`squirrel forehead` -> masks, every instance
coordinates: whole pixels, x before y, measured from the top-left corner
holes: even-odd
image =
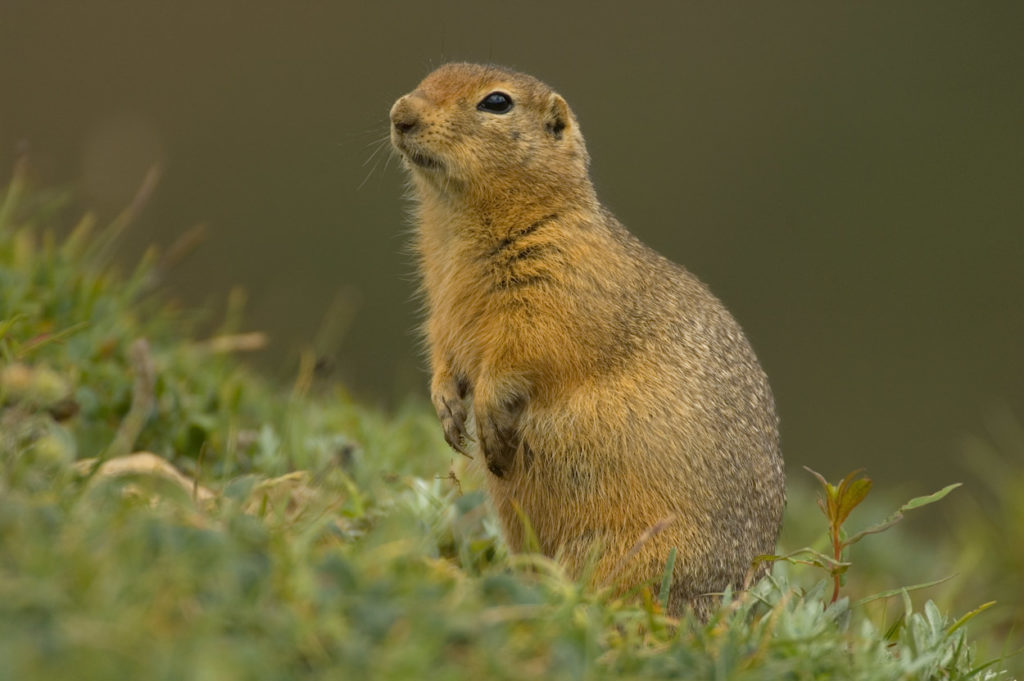
[[[510,90],[513,95],[530,100],[542,100],[553,91],[542,82],[531,76],[501,67],[468,63],[450,63],[442,66],[430,73],[417,87],[417,92],[421,93],[434,103],[440,105],[468,98],[474,98],[493,90]]]

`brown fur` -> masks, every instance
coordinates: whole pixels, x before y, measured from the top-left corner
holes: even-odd
[[[545,554],[559,557],[575,575],[596,555],[595,578],[628,588],[659,579],[672,546],[678,551],[670,600],[672,613],[689,603],[705,616],[715,601],[701,595],[740,585],[756,555],[773,552],[784,502],[784,484],[774,404],[767,380],[739,326],[698,279],[637,241],[598,201],[588,174],[589,158],[575,118],[563,98],[535,78],[496,67],[451,63],[438,69],[392,107],[392,140],[410,172],[417,204],[417,242],[427,307],[426,331],[432,368],[431,394],[449,444],[464,452],[473,433],[488,468],[488,487],[511,549],[522,550],[525,540],[521,509]],[[514,107],[504,115],[478,110],[477,104],[495,90],[510,94]],[[642,540],[660,522],[665,528]]]

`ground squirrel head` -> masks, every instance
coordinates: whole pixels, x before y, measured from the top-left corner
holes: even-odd
[[[450,198],[491,201],[500,197],[512,198],[518,195],[548,194],[547,200],[560,193],[592,193],[588,172],[589,159],[576,119],[563,98],[542,82],[530,76],[499,67],[462,63],[444,64],[426,77],[416,89],[398,99],[391,109],[391,139],[420,190],[438,193]]]

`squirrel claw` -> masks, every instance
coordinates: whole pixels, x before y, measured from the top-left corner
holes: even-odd
[[[465,434],[459,431],[453,423],[448,425],[444,428],[444,436],[446,441],[453,450],[468,458],[473,458],[466,450],[465,444],[468,438]]]
[[[444,437],[446,441],[452,449],[466,457],[472,458],[464,445],[468,438],[466,432],[466,421],[467,415],[465,407],[459,399],[449,400],[441,397],[436,400],[437,414],[442,426]]]

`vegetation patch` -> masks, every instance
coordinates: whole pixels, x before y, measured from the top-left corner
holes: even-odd
[[[293,386],[275,386],[249,371],[232,353],[260,340],[242,332],[234,312],[212,338],[194,340],[188,315],[166,302],[156,289],[168,258],[152,251],[133,271],[118,273],[110,253],[135,208],[102,229],[87,215],[61,238],[59,200],[44,192],[28,192],[18,175],[0,199],[0,678],[21,679],[563,679],[998,679],[1007,662],[979,659],[967,635],[978,602],[954,616],[894,583],[874,601],[848,595],[842,580],[859,578],[849,547],[843,523],[868,492],[862,478],[823,488],[829,525],[819,521],[813,548],[776,563],[772,575],[741,594],[725,594],[722,610],[706,624],[666,617],[655,586],[632,595],[568,579],[556,563],[536,555],[508,555],[478,481],[447,448],[429,408],[414,402],[389,415],[358,405],[338,388],[318,385],[312,361],[303,361]],[[789,515],[817,513],[811,501],[797,494]]]

